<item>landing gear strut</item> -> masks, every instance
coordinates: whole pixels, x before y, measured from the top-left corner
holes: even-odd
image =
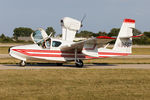
[[[20,66],[23,67],[26,65],[26,62],[22,60],[20,63]]]
[[[77,49],[75,49],[75,63],[76,67],[78,67],[82,68],[84,64],[82,60],[78,59],[77,58]]]

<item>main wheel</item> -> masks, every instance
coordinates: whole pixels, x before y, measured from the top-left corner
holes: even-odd
[[[76,67],[78,67],[82,68],[83,66],[84,65],[82,60],[78,59],[75,64],[76,64]]]
[[[26,62],[22,60],[20,63],[20,66],[23,67],[26,65]]]

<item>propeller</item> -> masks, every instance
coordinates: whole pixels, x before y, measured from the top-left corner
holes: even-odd
[[[82,24],[85,18],[86,18],[86,14],[85,13],[81,21],[81,27],[83,27],[83,24]]]
[[[79,27],[83,27],[83,24],[82,24],[85,18],[86,18],[86,14],[85,13],[81,20],[81,26]],[[78,33],[78,30],[75,32]]]

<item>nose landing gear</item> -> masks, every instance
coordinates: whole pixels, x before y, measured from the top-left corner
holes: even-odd
[[[22,60],[19,64],[22,68],[23,67],[26,65],[26,62]]]

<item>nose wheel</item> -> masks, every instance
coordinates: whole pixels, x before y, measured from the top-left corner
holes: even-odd
[[[26,62],[22,60],[20,63],[20,66],[23,67],[26,65]]]
[[[76,67],[78,67],[82,68],[84,65],[82,60],[78,59],[77,59],[75,63]]]

